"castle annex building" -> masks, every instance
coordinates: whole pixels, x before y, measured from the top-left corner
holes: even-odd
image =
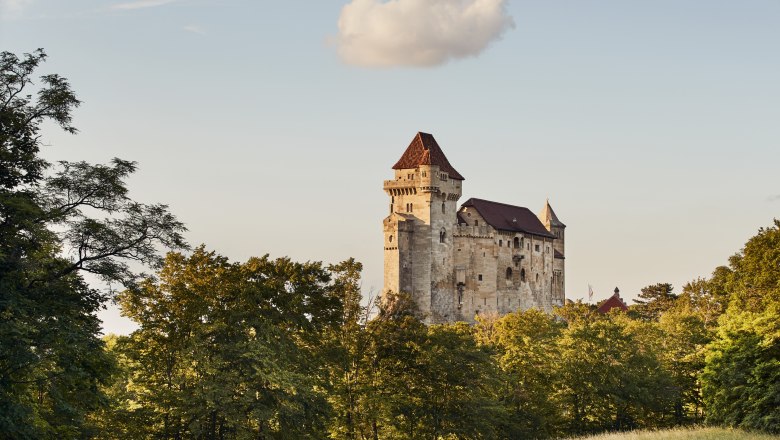
[[[564,226],[547,201],[538,217],[527,208],[475,198],[469,199],[458,208],[457,203],[461,196],[464,178],[449,162],[432,135],[418,132],[393,169],[395,179],[384,181],[384,189],[390,198],[389,216],[384,219],[384,290],[410,293],[429,323],[456,321],[473,322],[476,314],[493,313],[504,314],[520,309],[537,308],[548,312],[554,306],[563,304],[565,293]]]

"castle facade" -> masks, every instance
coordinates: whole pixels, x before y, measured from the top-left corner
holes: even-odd
[[[468,199],[458,208],[464,178],[449,162],[432,135],[418,132],[393,169],[395,179],[384,181],[384,190],[390,198],[389,215],[383,220],[384,240],[384,291],[404,292],[410,294],[429,323],[460,321],[473,322],[477,314],[505,314],[520,309],[535,308],[546,311],[563,304],[565,296],[565,271],[564,234],[566,226],[558,219],[548,201],[538,216],[526,208],[475,198]]]

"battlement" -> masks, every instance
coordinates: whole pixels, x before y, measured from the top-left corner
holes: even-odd
[[[453,236],[460,237],[485,238],[494,238],[494,234],[492,228],[486,225],[482,226],[472,226],[465,224],[457,224],[453,230]]]

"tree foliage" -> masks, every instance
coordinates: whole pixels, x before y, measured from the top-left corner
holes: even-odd
[[[100,323],[95,315],[107,298],[106,293],[87,286],[80,274],[88,271],[107,280],[131,284],[137,276],[129,269],[128,260],[152,266],[159,261],[157,246],[183,247],[183,225],[172,216],[164,205],[146,205],[129,200],[124,180],[136,168],[134,163],[116,159],[109,165],[60,162],[55,171],[40,155],[41,124],[50,120],[68,133],[77,133],[72,121],[72,111],[80,104],[67,80],[57,75],[43,75],[35,85],[35,72],[46,56],[42,49],[21,58],[7,51],[0,54],[0,432],[10,438],[83,438],[90,432],[88,413],[106,402],[98,389],[108,378],[113,365],[99,338]]]
[[[658,319],[661,314],[672,307],[677,297],[673,292],[673,288],[671,284],[667,283],[659,283],[644,287],[638,295],[639,299],[633,300],[638,304],[631,306],[631,311],[646,321],[653,321]]]
[[[730,258],[730,267],[719,269],[716,273],[719,289],[729,293],[729,303],[725,314],[720,319],[717,334],[707,351],[706,366],[702,375],[704,401],[708,410],[707,419],[712,422],[752,429],[759,429],[780,434],[780,351],[780,221],[775,220],[772,227],[760,229],[758,234],[748,241],[743,250]]]
[[[141,327],[118,343],[119,352],[135,366],[126,380],[126,389],[133,389],[132,403],[120,409],[134,426],[144,426],[144,438],[321,438],[327,409],[323,393],[317,390],[312,346],[319,333],[340,323],[342,302],[330,282],[330,273],[318,263],[295,263],[287,259],[252,258],[241,265],[200,247],[188,257],[177,253],[169,253],[158,279],[146,279],[137,287],[126,291],[119,297],[123,311]]]

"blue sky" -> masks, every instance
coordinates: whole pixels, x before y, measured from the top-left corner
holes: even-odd
[[[403,65],[364,67],[342,57],[338,20],[349,1],[122,0],[1,0],[0,48],[22,54],[43,46],[50,57],[42,70],[67,76],[83,103],[74,116],[81,133],[72,137],[47,126],[46,158],[105,162],[116,156],[139,161],[140,170],[129,183],[135,200],[167,203],[189,227],[188,239],[238,260],[261,254],[333,262],[353,256],[364,263],[364,291],[382,287],[382,221],[388,203],[381,184],[417,130],[433,133],[456,169],[465,176],[463,199],[478,197],[540,209],[547,197],[567,228],[567,297],[585,297],[591,283],[599,300],[619,286],[624,297],[633,298],[644,285],[669,281],[679,290],[686,281],[708,274],[780,213],[780,25],[780,4],[776,1],[508,1],[504,13],[514,26],[486,30],[486,46],[426,67]],[[128,331],[125,323],[112,310],[105,315],[107,331]],[[403,0],[424,8],[425,0]]]

